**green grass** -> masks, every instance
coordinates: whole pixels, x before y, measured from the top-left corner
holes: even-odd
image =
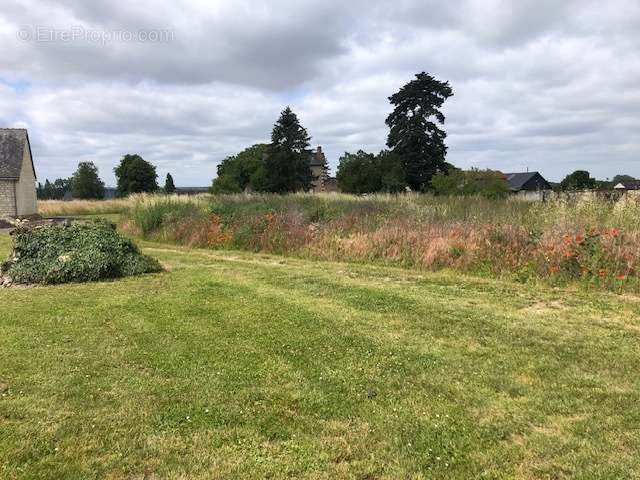
[[[304,260],[236,252],[193,250],[145,242],[144,251],[161,259],[171,270],[165,273],[94,284],[0,290],[0,382],[10,385],[9,393],[0,397],[0,478],[176,478],[461,478],[639,478],[640,467],[640,301],[634,297],[520,285],[447,273],[423,273],[402,269]],[[0,235],[0,257],[8,252],[8,236]]]

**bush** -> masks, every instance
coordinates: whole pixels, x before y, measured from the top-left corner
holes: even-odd
[[[57,224],[28,228],[17,228],[14,234],[14,249],[11,258],[2,265],[2,274],[12,279],[13,283],[32,284],[56,284],[72,282],[86,282],[161,271],[161,266],[155,259],[141,254],[132,241],[120,235],[112,223],[102,220],[97,220],[87,223]]]
[[[361,150],[354,154],[347,152],[340,158],[336,177],[341,192],[359,194],[381,192],[397,193],[405,190],[407,185],[406,180],[406,174],[400,157],[391,152],[382,150],[378,155],[370,154]]]
[[[442,172],[435,175],[432,180],[432,187],[434,194],[444,196],[470,196],[479,195],[494,200],[506,198],[509,194],[509,189],[504,175],[497,171],[473,169],[469,171],[464,171],[453,169],[446,173]]]

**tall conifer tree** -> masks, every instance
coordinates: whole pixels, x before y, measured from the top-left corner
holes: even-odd
[[[296,114],[288,106],[281,114],[272,131],[271,142],[265,163],[266,175],[266,190],[277,193],[283,193],[308,190],[311,188],[312,176],[310,165],[310,154],[309,146],[310,138],[305,128],[301,126]]]

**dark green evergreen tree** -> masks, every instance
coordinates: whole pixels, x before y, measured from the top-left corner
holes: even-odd
[[[173,178],[170,173],[167,173],[166,180],[165,178],[164,192],[169,195],[175,193],[176,189]]]
[[[48,179],[46,179],[45,184],[43,188],[43,199],[53,199],[54,197],[54,190],[53,186]]]
[[[310,164],[310,153],[309,146],[310,138],[305,128],[302,127],[295,113],[288,106],[281,114],[272,131],[271,141],[265,163],[265,171],[264,186],[267,191],[281,193],[310,190],[313,179]]]
[[[154,192],[158,190],[156,167],[146,161],[140,156],[136,154],[127,154],[122,159],[120,163],[114,170],[117,181],[117,196],[123,197],[133,193]]]
[[[440,82],[427,73],[423,72],[416,75],[416,79],[409,82],[389,99],[395,110],[385,120],[390,129],[387,144],[402,160],[408,185],[415,191],[424,191],[429,187],[431,179],[436,173],[447,170],[449,166],[445,160],[447,149],[445,142],[446,134],[438,125],[444,124],[446,118],[440,109],[449,97],[453,96],[453,92],[448,82]]]
[[[73,175],[71,181],[71,188],[72,196],[77,199],[100,199],[104,198],[105,189],[104,184],[99,177],[97,168],[93,162],[80,162],[76,171]]]
[[[72,178],[58,178],[53,182],[52,187],[52,198],[55,199],[60,200],[64,198],[66,193],[71,191],[72,187]]]

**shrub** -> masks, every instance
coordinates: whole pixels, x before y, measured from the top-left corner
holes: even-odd
[[[2,274],[10,278],[14,283],[31,284],[56,284],[72,282],[85,282],[161,271],[161,266],[155,259],[141,254],[132,241],[120,235],[112,223],[102,220],[96,220],[88,223],[57,224],[28,228],[22,227],[15,230],[13,253],[9,260],[2,265]]]

